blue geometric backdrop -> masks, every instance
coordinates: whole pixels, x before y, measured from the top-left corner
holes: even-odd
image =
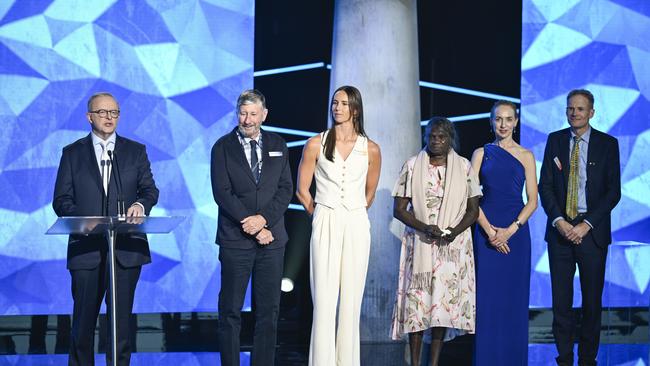
[[[210,150],[213,143],[236,124],[234,104],[239,93],[253,84],[254,0],[100,1],[68,0],[42,1],[4,1],[0,3],[0,191],[0,315],[71,313],[70,281],[65,262],[67,237],[45,236],[44,232],[56,218],[51,206],[54,181],[62,147],[89,133],[90,127],[84,116],[88,96],[97,91],[109,91],[117,97],[122,113],[118,133],[146,144],[155,180],[161,192],[159,202],[150,215],[179,215],[187,218],[171,235],[150,235],[153,263],[144,267],[136,294],[135,312],[216,311],[219,277],[218,250],[215,243],[217,207],[212,196],[209,175]]]
[[[594,128],[616,136],[619,142],[621,163],[622,198],[612,215],[613,245],[609,248],[604,301],[604,306],[647,306],[650,298],[650,206],[650,3],[646,0],[577,0],[565,1],[523,0],[523,28],[521,97],[522,101],[521,126],[522,145],[533,149],[539,170],[548,133],[568,126],[565,115],[566,95],[572,88],[588,88],[595,96],[595,115],[591,122]],[[533,248],[530,307],[551,307],[548,259],[544,239],[546,216],[540,206],[531,221]],[[574,304],[581,304],[578,278],[574,282],[577,294]]]

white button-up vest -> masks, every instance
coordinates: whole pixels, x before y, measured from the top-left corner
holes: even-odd
[[[334,161],[330,161],[325,157],[324,148],[324,142],[329,131],[327,131],[321,134],[321,150],[317,162],[315,170],[316,190],[315,202],[331,208],[335,208],[342,206],[349,210],[366,207],[367,203],[365,193],[368,168],[368,141],[366,137],[358,136],[352,151],[345,161],[335,148]]]

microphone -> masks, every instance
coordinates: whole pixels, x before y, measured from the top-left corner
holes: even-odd
[[[106,172],[104,173],[109,176],[105,178],[107,183],[106,186],[105,199],[106,197],[105,212],[105,216],[109,216],[110,215],[109,211],[110,193],[110,179],[111,165],[111,161],[107,159],[105,160],[104,160],[106,168]],[[102,184],[103,186],[103,181]]]
[[[114,167],[116,179],[117,194],[118,200],[117,199],[118,213],[118,217],[124,220],[126,216],[125,203],[123,197],[123,192],[121,178],[118,165],[117,160],[114,156],[114,150],[107,150],[110,161]]]
[[[102,196],[101,201],[101,216],[108,216],[107,214],[108,196],[107,192],[105,192],[103,187],[104,183],[105,169],[107,161],[103,159],[101,161],[100,159],[101,171],[100,169],[101,177]]]

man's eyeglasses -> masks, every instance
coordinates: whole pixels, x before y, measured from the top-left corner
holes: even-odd
[[[120,114],[120,110],[111,110],[99,109],[101,110],[89,111],[89,113],[99,114],[99,117],[104,118],[108,117],[109,113],[112,118],[118,118]]]

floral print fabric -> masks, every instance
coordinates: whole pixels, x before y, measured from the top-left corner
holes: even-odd
[[[391,336],[396,341],[408,333],[420,331],[435,327],[449,328],[446,339],[450,339],[452,334],[474,333],[475,325],[475,273],[471,232],[469,228],[457,236],[452,243],[441,245],[434,243],[433,257],[434,273],[431,287],[425,290],[410,289],[412,276],[414,244],[418,237],[412,228],[406,227],[402,237],[398,288],[392,321]],[[425,195],[430,222],[436,222],[444,193],[445,166],[429,166],[429,180],[426,184]],[[412,198],[410,188],[415,156],[406,162],[395,185],[392,196]],[[473,175],[469,161],[465,161],[465,170],[468,176],[469,197],[480,195],[480,189]]]

